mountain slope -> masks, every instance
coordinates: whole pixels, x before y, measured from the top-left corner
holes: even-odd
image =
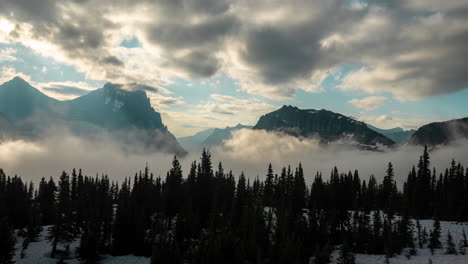
[[[230,138],[231,138],[231,133],[234,131],[242,129],[250,129],[253,127],[251,126],[247,126],[240,124],[236,125],[238,126],[232,127],[228,127],[221,129],[219,128],[215,128],[211,135],[201,144],[204,146],[213,146],[222,144],[222,142]]]
[[[133,127],[143,129],[159,129],[166,130],[166,127],[163,125],[160,114],[153,109],[149,99],[144,91],[128,91],[121,89],[119,85],[107,83],[102,89],[98,89],[75,99],[66,102],[69,108],[67,115],[70,120],[75,120],[84,121],[109,128],[128,128]]]
[[[300,137],[311,137],[318,136],[322,142],[330,142],[342,139],[351,140],[363,145],[370,145],[375,146],[378,144],[389,146],[395,145],[392,140],[368,128],[366,124],[340,114],[325,110],[301,109],[291,106],[283,106],[282,108],[261,117],[253,129],[261,129],[269,131],[280,131],[292,135]]]
[[[464,118],[462,119],[457,119],[448,121],[440,122],[436,122],[425,125],[421,127],[414,133],[409,142],[414,145],[427,145],[432,146],[443,145],[451,143],[459,139],[468,139],[468,118]]]
[[[13,136],[14,132],[13,124],[8,119],[8,118],[1,113],[0,114],[0,141],[4,140]]]
[[[22,121],[30,117],[34,114],[36,115],[41,114],[48,115],[53,114],[53,108],[57,105],[58,101],[45,95],[25,81],[18,77],[15,78],[1,85],[0,86],[0,112],[12,122]]]
[[[398,127],[390,129],[383,129],[375,127],[371,125],[367,124],[368,127],[373,130],[387,137],[392,140],[396,143],[400,144],[404,144],[408,142],[411,137],[411,136],[417,131],[413,129],[409,130],[403,130],[402,128]]]
[[[195,134],[191,136],[189,136],[177,138],[178,141],[184,149],[189,150],[198,150],[201,146],[204,141],[213,133],[214,129],[215,128],[209,128]]]
[[[36,138],[42,133],[49,133],[52,126],[67,126],[74,133],[88,138],[94,134],[102,131],[108,133],[118,141],[127,145],[133,145],[140,144],[140,149],[147,151],[155,151],[159,150],[180,155],[186,154],[184,150],[162,122],[161,115],[152,107],[149,99],[144,91],[129,91],[122,89],[120,85],[107,83],[104,87],[72,100],[66,101],[58,101],[43,94],[20,78],[16,78],[0,86],[0,112],[4,113],[6,118],[10,120],[25,137]]]

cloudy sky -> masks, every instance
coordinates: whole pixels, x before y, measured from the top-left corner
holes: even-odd
[[[286,104],[295,105],[302,108],[327,109],[355,117],[377,126],[386,128],[397,126],[412,128],[428,122],[468,116],[468,5],[468,0],[378,0],[372,1],[344,0],[81,0],[0,0],[0,83],[20,75],[50,96],[63,100],[71,99],[103,86],[105,82],[127,83],[129,88],[145,86],[154,107],[163,114],[163,120],[176,136],[190,135],[204,128],[232,126],[238,123],[254,124],[259,116]]]

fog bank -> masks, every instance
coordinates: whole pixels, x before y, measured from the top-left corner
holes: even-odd
[[[384,152],[374,152],[359,150],[336,144],[325,146],[319,144],[318,140],[312,139],[300,139],[293,137],[264,131],[248,130],[240,130],[233,133],[233,137],[220,146],[211,149],[214,170],[221,160],[226,171],[232,170],[237,176],[242,170],[250,179],[258,176],[263,180],[268,164],[272,163],[275,173],[279,173],[281,168],[290,164],[294,167],[301,162],[306,175],[306,181],[311,182],[316,172],[321,171],[326,179],[333,167],[337,166],[341,172],[358,169],[362,178],[367,179],[371,173],[378,179],[382,179],[389,161],[394,164],[396,180],[401,184],[406,178],[408,173],[412,166],[417,164],[423,148],[412,146],[404,146]],[[145,147],[135,144],[131,150],[122,148],[121,144],[105,133],[95,135],[92,139],[79,137],[65,129],[55,129],[47,133],[48,136],[36,141],[12,140],[0,143],[0,166],[9,175],[20,175],[26,180],[38,181],[42,177],[58,177],[64,169],[68,172],[75,168],[82,168],[84,174],[92,176],[106,174],[113,180],[120,181],[126,177],[132,176],[148,164],[151,172],[164,177],[171,164],[173,155],[161,153],[147,154],[137,150]],[[454,144],[431,151],[431,165],[436,167],[440,172],[449,166],[452,158],[464,165],[468,164],[468,140],[462,140]],[[186,176],[191,162],[199,159],[200,153],[190,153],[180,160]]]

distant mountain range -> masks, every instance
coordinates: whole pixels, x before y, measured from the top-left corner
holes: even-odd
[[[183,148],[189,151],[198,150],[201,148],[203,142],[213,133],[214,129],[215,128],[210,128],[203,130],[191,136],[179,137],[180,138],[176,138]]]
[[[120,85],[107,83],[104,87],[72,100],[66,101],[59,101],[47,96],[19,77],[16,77],[10,81],[0,85],[0,129],[7,119],[14,130],[17,137],[35,138],[42,133],[47,132],[51,126],[67,126],[75,133],[79,135],[90,135],[100,131],[104,131],[114,135],[116,139],[125,144],[132,144],[141,143],[145,151],[162,151],[183,155],[185,151],[162,122],[160,114],[152,108],[149,99],[144,91],[129,91],[122,89]]]
[[[248,126],[239,124],[234,127],[219,128],[202,131],[190,137],[179,138],[179,140],[185,148],[190,149],[194,146],[200,147],[208,147],[220,145],[232,136],[232,132],[241,129],[246,129],[263,130],[279,132],[299,137],[314,137],[318,138],[324,143],[340,140],[348,142],[358,143],[360,148],[369,149],[375,148],[379,144],[387,146],[392,146],[395,144],[392,140],[377,132],[368,128],[365,123],[353,119],[340,114],[325,110],[302,110],[296,107],[290,106],[283,106],[282,108],[268,114],[261,116],[259,120],[255,126]]]
[[[10,81],[0,85],[0,140],[8,138],[38,138],[55,126],[66,126],[76,135],[91,136],[100,131],[105,131],[124,145],[134,145],[140,143],[144,151],[161,151],[182,155],[187,152],[183,149],[193,150],[220,145],[232,136],[232,132],[241,129],[248,129],[273,131],[303,138],[318,138],[324,145],[333,142],[350,143],[364,149],[374,149],[381,145],[389,147],[399,144],[427,145],[432,146],[451,143],[459,138],[468,138],[468,118],[428,124],[416,130],[405,130],[401,128],[381,129],[338,113],[326,110],[302,109],[292,106],[284,106],[277,110],[261,116],[255,126],[238,125],[233,127],[206,129],[192,136],[176,139],[162,122],[161,115],[152,107],[149,99],[144,91],[130,91],[122,89],[122,85],[107,83],[104,87],[72,100],[60,101],[47,96],[22,79],[17,77]]]
[[[399,127],[388,129],[383,129],[375,127],[369,124],[367,124],[368,127],[373,130],[387,137],[395,142],[395,143],[400,144],[404,144],[408,142],[410,138],[410,137],[417,131],[413,129],[409,130],[405,130]]]
[[[208,147],[207,148],[215,146],[220,145],[226,140],[230,139],[234,131],[241,129],[250,129],[253,127],[240,124],[234,127],[218,128],[212,128],[201,131],[192,136],[178,138],[178,140],[183,147],[188,150],[196,151],[204,147]]]
[[[242,129],[250,129],[253,127],[240,124],[236,125],[238,126],[232,127],[227,127],[223,129],[215,128],[211,135],[206,138],[203,143],[204,146],[212,146],[221,144],[224,140],[229,139],[234,131]]]
[[[464,118],[462,119],[458,119],[442,122],[436,122],[425,125],[419,128],[412,136],[409,141],[410,144],[417,145],[427,145],[431,146],[444,145],[452,143],[458,139],[468,139],[468,118]]]
[[[192,136],[180,138],[178,139],[184,147],[191,150],[220,145],[224,141],[231,138],[233,131],[244,128],[249,129],[273,131],[304,138],[318,138],[323,143],[338,142],[356,144],[359,148],[374,150],[380,145],[389,147],[397,145],[407,144],[436,146],[442,144],[448,144],[459,138],[468,138],[468,118],[438,123],[434,123],[424,126],[417,130],[405,130],[399,127],[388,129],[382,129],[346,116],[326,110],[302,109],[292,106],[286,106],[265,115],[261,116],[255,126],[238,125],[234,127],[227,127],[223,129],[218,128],[214,129],[213,128],[202,131]]]

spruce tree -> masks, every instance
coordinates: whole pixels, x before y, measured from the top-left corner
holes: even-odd
[[[303,169],[301,164],[299,164],[299,166],[296,170],[293,181],[292,192],[292,206],[293,214],[296,216],[300,216],[305,208],[306,206],[306,202],[307,188],[305,182]]]
[[[355,264],[355,257],[353,253],[352,253],[346,240],[345,240],[340,248],[339,256],[337,262],[339,264]]]
[[[433,228],[430,234],[429,243],[429,249],[430,247],[432,254],[434,251],[434,249],[441,248],[440,235],[441,237],[441,230],[440,223],[438,219],[436,219],[433,224]]]
[[[468,247],[468,242],[466,234],[465,229],[463,229],[462,236],[463,245],[464,247]]]
[[[272,207],[273,206],[274,192],[274,178],[273,171],[271,163],[270,163],[268,167],[268,171],[267,173],[265,182],[264,187],[264,192],[263,197],[264,201],[264,205],[268,207]]]
[[[448,230],[447,237],[447,243],[446,254],[452,255],[456,255],[457,253],[456,246],[453,240],[451,233]]]
[[[397,189],[396,188],[396,184],[394,178],[394,174],[393,167],[392,163],[389,163],[388,166],[387,170],[386,175],[383,180],[381,194],[382,198],[381,199],[381,205],[384,209],[387,214],[392,215],[394,214],[395,207],[394,203],[396,196]]]
[[[72,223],[70,202],[71,204],[70,195],[70,187],[69,176],[64,172],[63,172],[59,182],[59,188],[57,198],[57,204],[56,219],[55,224],[50,227],[49,226],[47,240],[51,242],[52,245],[51,258],[55,258],[57,250],[57,246],[60,244],[67,244],[71,243],[74,239],[74,228]]]
[[[164,189],[165,197],[165,204],[166,214],[170,219],[175,216],[182,206],[183,199],[184,199],[183,195],[182,186],[183,181],[182,168],[176,156],[172,162],[172,167],[167,175]]]
[[[0,263],[5,264],[10,264],[14,263],[13,258],[15,254],[15,246],[16,240],[14,231],[6,221],[5,219],[0,219]]]
[[[458,245],[458,251],[460,254],[461,255],[466,255],[466,247],[464,245],[463,240],[460,240],[459,244]]]
[[[89,226],[84,229],[84,230],[80,238],[80,242],[78,247],[77,249],[77,253],[80,259],[81,259],[87,264],[91,264],[95,263],[99,260],[98,247],[98,242],[96,236],[96,231],[98,230],[94,230]]]
[[[421,225],[419,219],[416,220],[417,236],[419,248],[421,248],[422,250],[423,246],[422,234]]]
[[[332,247],[328,241],[324,246],[320,248],[318,247],[316,251],[314,264],[325,264],[330,262],[331,254],[333,250]]]

